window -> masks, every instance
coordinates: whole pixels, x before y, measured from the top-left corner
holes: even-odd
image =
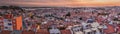
[[[5,27],[5,29],[8,29],[8,27]]]
[[[58,34],[60,33],[55,33]]]
[[[9,26],[13,25],[11,24],[13,23],[8,23]]]
[[[52,33],[50,34],[54,34],[56,33]]]

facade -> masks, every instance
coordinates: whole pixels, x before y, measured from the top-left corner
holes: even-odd
[[[10,30],[8,31],[16,30],[20,30],[22,27],[22,16],[18,16],[18,17],[10,19],[6,19],[2,17],[0,17],[0,29],[3,30]]]

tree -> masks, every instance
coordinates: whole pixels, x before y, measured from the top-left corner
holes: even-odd
[[[0,9],[8,9],[10,7],[6,6],[0,6]]]

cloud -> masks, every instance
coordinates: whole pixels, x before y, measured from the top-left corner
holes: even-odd
[[[120,2],[119,4],[120,0],[2,0],[4,1],[0,1],[0,5],[12,5],[25,6],[30,6],[28,7],[33,6],[38,6],[36,7],[43,6],[69,6],[73,7],[86,6],[120,6]]]

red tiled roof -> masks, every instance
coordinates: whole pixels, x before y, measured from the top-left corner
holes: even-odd
[[[118,30],[120,33],[120,25],[118,25]]]
[[[113,26],[112,25],[108,25],[107,23],[107,27],[109,27],[105,30],[103,31],[106,33],[114,33],[115,31]]]
[[[11,32],[12,31],[4,30],[1,32],[0,33],[1,34],[10,34]]]
[[[48,29],[41,29],[36,32],[38,34],[48,34],[50,33],[46,30]]]
[[[22,34],[35,34],[35,32],[33,31],[24,31],[26,30],[22,31]]]
[[[61,30],[61,34],[71,34],[70,30]]]

